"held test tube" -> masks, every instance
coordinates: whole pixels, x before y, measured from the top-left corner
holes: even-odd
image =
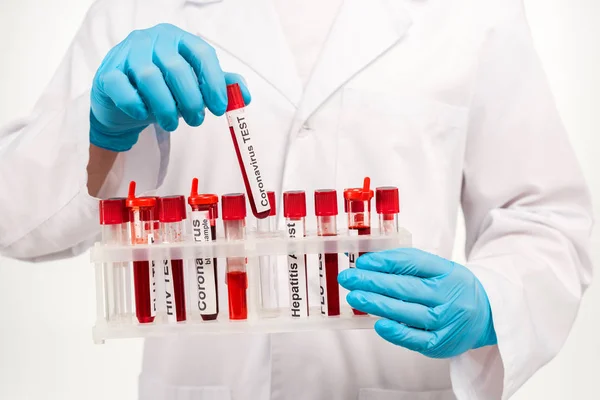
[[[155,221],[158,219],[156,215],[157,200],[153,197],[145,197],[135,198],[135,192],[136,184],[133,180],[129,186],[129,193],[126,201],[126,205],[129,209],[129,213],[131,240],[131,245],[153,243],[155,240]],[[154,321],[156,313],[156,297],[155,268],[154,262],[144,261],[133,261],[134,281],[134,286],[136,313],[137,318],[140,323],[150,323]]]
[[[399,231],[398,216],[400,209],[398,188],[394,187],[378,187],[376,190],[376,208],[379,218],[379,227],[380,233],[386,235],[397,233]]]
[[[183,265],[183,260],[179,259],[170,260],[165,258],[162,266],[163,270],[165,287],[165,300],[167,317],[169,322],[178,322],[186,320],[185,291]],[[174,243],[183,241],[184,227],[183,229],[186,212],[185,196],[168,196],[159,198],[159,215],[161,238],[162,243]]]
[[[278,277],[277,256],[259,256],[261,311],[267,316],[277,316],[279,313],[279,305],[277,287]],[[276,223],[276,200],[274,191],[267,192],[271,210],[268,218],[257,220],[257,227],[259,233],[274,232],[277,230]]]
[[[288,261],[289,292],[290,300],[290,313],[293,318],[309,317],[308,288],[306,254],[288,254]],[[288,237],[292,239],[303,238],[305,234],[306,200],[304,191],[288,191],[283,194],[284,210],[284,215],[286,219],[286,228]]]
[[[259,162],[259,157],[257,153],[256,144],[254,139],[256,132],[252,129],[252,125],[248,123],[244,100],[238,84],[227,85],[228,104],[226,114],[230,129],[231,134],[242,175],[253,215],[258,219],[262,219],[268,217],[270,213],[270,206]]]
[[[131,301],[129,288],[131,283],[131,277],[127,262],[123,263],[113,263],[113,266],[104,265],[104,274],[105,288],[111,287],[115,295],[107,294],[106,296],[105,313],[110,321],[124,315],[128,315],[131,311]],[[99,207],[99,211],[102,239],[102,243],[107,244],[125,244],[129,243],[128,234],[129,214],[126,205],[126,198],[112,198],[105,200],[100,200]]]
[[[371,231],[370,222],[371,200],[374,194],[370,187],[370,178],[366,177],[364,180],[363,188],[344,189],[344,202],[348,218],[348,233],[351,235],[370,235]],[[349,253],[349,268],[355,268],[356,259],[363,254],[362,252],[358,254],[354,253]],[[353,309],[354,315],[367,315],[358,310]]]
[[[320,291],[321,301],[321,314],[328,316],[336,316],[340,315],[340,311],[339,288],[337,280],[338,272],[338,253],[328,253],[326,254],[319,254],[318,258],[319,262]],[[337,236],[337,225],[336,221],[338,213],[337,200],[337,191],[326,189],[324,190],[316,190],[314,194],[315,204],[315,213],[317,217],[317,232],[318,236]]]
[[[247,319],[248,310],[247,307],[247,294],[248,282],[246,268],[246,261],[245,257],[230,257],[225,261],[227,262],[226,275],[226,283],[228,288],[229,308],[229,318],[232,320],[243,320]],[[222,216],[226,240],[231,241],[245,239],[245,234],[246,202],[244,194],[239,193],[235,194],[227,194],[222,196]]]
[[[191,216],[194,242],[210,242],[216,240],[216,218],[218,218],[218,196],[213,194],[198,194],[198,179],[194,178],[192,182],[192,187],[188,202],[192,209]],[[218,316],[219,312],[218,295],[217,272],[217,258],[196,258],[194,264],[196,275],[195,287],[197,288],[196,300],[198,312],[203,320],[215,320]]]

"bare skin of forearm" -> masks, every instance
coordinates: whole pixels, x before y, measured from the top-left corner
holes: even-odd
[[[118,153],[98,147],[94,145],[90,145],[89,154],[89,161],[87,166],[88,180],[87,185],[89,194],[96,198],[117,157]]]

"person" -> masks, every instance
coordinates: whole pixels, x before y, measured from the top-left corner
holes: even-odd
[[[71,256],[85,251],[98,235],[97,199],[125,194],[128,180],[136,180],[140,192],[162,195],[186,192],[193,177],[199,177],[201,190],[219,193],[241,191],[243,186],[224,116],[227,101],[226,83],[240,83],[253,118],[265,181],[275,190],[354,187],[368,174],[375,184],[400,186],[402,198],[402,223],[413,235],[415,249],[389,251],[360,257],[354,270],[339,274],[351,306],[382,318],[373,330],[153,338],[146,341],[139,391],[140,399],[506,399],[560,350],[574,321],[582,296],[592,277],[588,243],[592,221],[590,199],[532,43],[521,1],[467,0],[443,1],[343,0],[100,0],[92,6],[57,72],[30,116],[2,130],[0,168],[0,250],[6,256],[34,261]],[[465,214],[467,264],[450,262],[459,205]]]

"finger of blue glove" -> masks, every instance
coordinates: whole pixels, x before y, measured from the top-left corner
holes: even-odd
[[[347,300],[351,307],[367,313],[403,323],[409,326],[427,330],[436,330],[440,328],[441,320],[436,312],[432,309],[420,304],[410,303],[384,296],[380,294],[356,290],[348,293]]]
[[[179,43],[179,52],[184,59],[191,65],[196,74],[201,91],[207,108],[215,115],[219,116],[225,113],[227,106],[227,96],[225,80],[225,75],[221,68],[214,48],[200,38],[190,34],[185,33],[182,37]]]
[[[396,345],[424,354],[429,355],[430,351],[434,349],[439,339],[439,333],[427,331],[407,326],[391,320],[384,319],[376,322],[374,327],[376,332],[384,339]]]
[[[251,95],[247,86],[246,80],[242,77],[244,76],[234,73],[226,72],[225,75],[226,84],[228,85],[236,83],[239,85],[244,101],[245,105],[250,104],[251,100]]]
[[[205,115],[205,106],[202,94],[195,74],[192,68],[188,63],[177,51],[177,45],[172,37],[164,35],[157,38],[154,55],[154,63],[159,67],[172,94],[176,101],[179,112],[189,126],[198,126],[204,121]]]
[[[356,267],[362,269],[391,274],[416,276],[422,278],[430,278],[446,274],[452,270],[453,266],[452,262],[432,254],[413,248],[401,248],[399,249],[389,250],[364,254],[357,259]]]
[[[131,46],[126,65],[128,75],[132,78],[137,89],[145,103],[156,118],[159,125],[167,131],[173,131],[178,127],[179,117],[175,101],[164,79],[162,72],[153,62],[151,52],[147,51],[151,43],[151,37],[140,36],[135,46]],[[142,43],[145,41],[150,41],[150,43]]]
[[[444,302],[439,293],[435,288],[428,284],[427,280],[411,276],[402,276],[379,272],[354,268],[350,268],[339,273],[338,278],[338,283],[348,290],[359,290],[376,293],[389,297],[413,303],[418,303],[430,307],[438,306]]]
[[[136,90],[131,84],[127,76],[121,71],[117,69],[110,70],[99,75],[99,88],[114,104],[120,110],[133,119],[143,121],[150,118],[146,106]]]

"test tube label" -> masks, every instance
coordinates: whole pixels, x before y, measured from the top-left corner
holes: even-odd
[[[267,193],[264,184],[262,176],[258,157],[255,146],[255,142],[253,139],[253,134],[247,121],[247,116],[244,108],[241,108],[227,112],[228,125],[233,129],[239,152],[250,187],[255,206],[258,213],[267,212],[270,208]]]
[[[304,255],[288,254],[288,261],[289,290],[290,300],[290,311],[293,318],[307,317],[309,315],[307,282],[306,271],[306,260]],[[287,232],[289,238],[303,237],[304,229],[304,223],[300,221],[287,220]]]
[[[359,257],[359,253],[355,253],[349,252],[348,254],[349,264],[349,268],[355,268],[356,259]],[[354,229],[349,229],[348,234],[351,236],[358,236],[358,230]]]
[[[213,315],[217,313],[217,304],[216,281],[214,274],[213,258],[196,258],[195,262],[197,291],[197,305],[201,315]],[[213,241],[209,216],[209,211],[192,211],[193,234],[195,242],[209,242]]]
[[[150,264],[151,268],[149,275],[150,301],[150,308],[151,316],[154,317],[156,316],[156,311],[157,307],[156,300],[156,281],[155,277],[156,269],[156,265],[155,260],[151,260]],[[148,234],[148,243],[152,244],[155,240],[153,234]]]
[[[327,286],[325,268],[325,255],[320,252],[318,256],[319,266],[320,289],[321,305],[321,314],[325,316],[328,315],[327,292]]]
[[[173,323],[177,322],[176,304],[173,278],[171,261],[167,259],[163,261],[163,270],[165,282],[165,291],[166,309],[168,321]]]

